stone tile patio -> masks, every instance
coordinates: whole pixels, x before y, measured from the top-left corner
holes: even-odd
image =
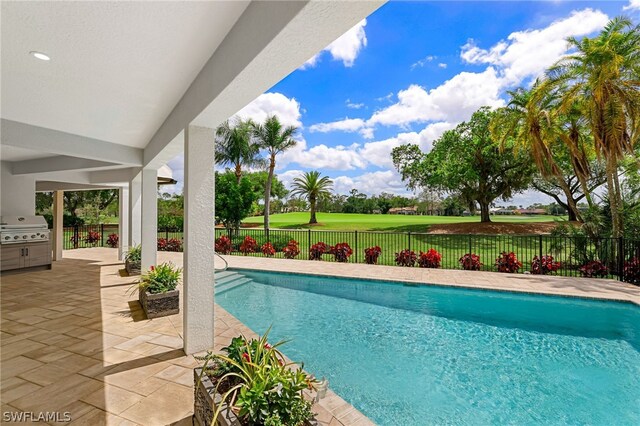
[[[43,412],[68,412],[72,421],[52,424],[93,425],[190,425],[193,405],[193,368],[197,362],[182,351],[182,315],[147,320],[132,291],[134,279],[121,272],[123,266],[116,258],[116,250],[97,248],[65,252],[65,259],[54,264],[53,270],[3,276],[0,283],[1,309],[0,346],[2,363],[0,389],[2,413],[30,412],[36,414]],[[314,408],[322,425],[332,426],[372,424],[368,419],[336,395],[331,392]],[[254,335],[251,331],[223,309],[216,305],[216,351],[228,344],[231,337],[239,334]],[[176,253],[160,253],[160,261],[169,260],[181,265],[181,255]]]

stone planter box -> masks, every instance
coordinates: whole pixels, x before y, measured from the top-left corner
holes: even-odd
[[[215,393],[215,386],[206,374],[202,374],[202,368],[199,367],[194,369],[194,412],[193,421],[194,425],[205,426],[213,425],[214,426],[241,426],[240,420],[225,402],[216,423],[212,422],[214,412],[213,405],[214,397],[217,404],[222,400],[222,395]],[[319,426],[318,420],[312,419],[304,423],[307,426]],[[200,380],[201,373],[203,378]]]
[[[127,259],[125,262],[125,268],[128,274],[131,275],[140,275],[141,273],[141,263],[139,262],[135,263],[129,262]]]
[[[144,310],[146,315],[149,319],[171,315],[179,313],[179,291],[177,289],[169,292],[158,294],[152,294],[146,291],[139,291],[139,300]]]

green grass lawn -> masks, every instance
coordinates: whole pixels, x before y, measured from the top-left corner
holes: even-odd
[[[293,229],[310,228],[320,230],[368,231],[423,232],[428,231],[429,225],[436,224],[471,222],[480,222],[479,216],[460,217],[454,216],[433,216],[387,215],[335,213],[317,213],[318,225],[308,226],[309,212],[296,212],[294,213],[275,214],[270,216],[271,228],[286,229]],[[496,222],[515,223],[544,222],[567,220],[563,217],[546,215],[536,216],[508,216],[492,216],[492,221]],[[261,215],[245,219],[244,223],[255,223],[262,224],[264,219]]]

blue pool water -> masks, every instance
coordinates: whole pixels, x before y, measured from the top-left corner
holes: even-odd
[[[217,293],[215,301],[255,331],[261,333],[273,324],[270,340],[291,339],[282,351],[293,360],[305,362],[305,369],[319,377],[326,376],[333,390],[379,425],[432,425],[545,424],[640,425],[640,308],[630,304],[428,286],[412,286],[394,283],[260,272],[243,270],[239,272],[252,280]]]

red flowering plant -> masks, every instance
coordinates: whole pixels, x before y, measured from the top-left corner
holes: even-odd
[[[268,242],[266,243],[264,243],[261,247],[261,251],[266,257],[270,257],[275,255],[276,251],[272,244]]]
[[[417,262],[420,268],[439,268],[441,264],[442,257],[440,253],[435,249],[431,248],[426,253],[421,251],[418,257]]]
[[[339,243],[334,246],[330,247],[330,253],[334,254],[336,262],[348,262],[348,258],[353,254],[353,250],[351,248],[348,243],[344,242],[343,243]]]
[[[412,267],[415,265],[417,257],[414,251],[406,249],[395,254],[395,261],[398,266]]]
[[[167,240],[166,249],[167,251],[176,252],[181,252],[182,250],[182,240],[175,238],[169,238],[171,239]]]
[[[591,278],[598,277],[605,277],[608,273],[608,269],[606,265],[602,261],[598,260],[593,260],[588,262],[579,268],[579,271],[583,277]]]
[[[292,239],[287,244],[282,250],[284,257],[288,259],[292,259],[296,257],[300,252],[299,248],[299,244],[297,241]]]
[[[480,260],[479,256],[473,253],[468,253],[463,255],[463,256],[459,258],[459,262],[464,270],[480,270],[483,264]]]
[[[167,251],[167,239],[165,238],[158,238],[157,241],[157,250],[160,251]]]
[[[542,274],[544,275],[549,273],[558,271],[561,267],[561,262],[555,261],[552,255],[545,255],[540,258],[538,256],[534,256],[532,261],[530,270],[531,274]]]
[[[624,281],[634,284],[640,284],[640,257],[635,257],[632,259],[624,263],[623,271]]]
[[[99,232],[93,231],[89,231],[86,235],[84,239],[85,243],[89,244],[94,245],[100,241],[101,239],[101,235]]]
[[[245,256],[250,253],[253,253],[257,251],[258,247],[256,240],[250,236],[245,236],[244,240],[243,241],[240,245],[240,250]]]
[[[517,273],[523,264],[517,258],[516,254],[513,252],[502,252],[498,258],[496,258],[495,265],[498,271],[498,272],[509,273]]]
[[[232,243],[230,238],[226,235],[222,235],[222,236],[216,239],[215,242],[215,251],[222,254],[230,254],[232,250]]]
[[[319,242],[313,245],[312,245],[310,249],[309,250],[309,260],[320,260],[322,259],[322,255],[329,252],[329,246],[323,242]]]
[[[370,264],[377,264],[379,256],[381,255],[381,248],[378,246],[374,246],[372,247],[367,248],[364,250],[365,256],[365,263]]]
[[[119,244],[119,238],[118,234],[113,233],[109,235],[107,240],[106,243],[109,247],[113,248],[117,248]]]

